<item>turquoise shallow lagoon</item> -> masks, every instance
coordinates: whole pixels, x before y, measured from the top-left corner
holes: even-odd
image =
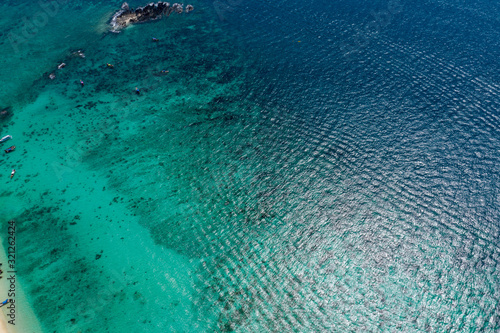
[[[14,137],[1,148],[16,145],[16,152],[0,155],[0,222],[17,221],[17,275],[45,332],[361,332],[496,331],[500,329],[499,238],[499,198],[500,100],[498,4],[476,3],[467,5],[449,0],[413,4],[404,2],[312,3],[310,7],[290,2],[269,3],[225,1],[193,3],[195,11],[129,27],[118,34],[108,32],[107,19],[122,3],[76,2],[61,4],[56,13],[23,36],[27,24],[40,16],[43,5],[24,2],[2,3],[0,9],[14,14],[0,19],[2,29],[0,106],[6,113],[0,118],[1,134]],[[8,176],[14,167],[18,171],[12,180]],[[144,4],[133,0],[132,7]]]

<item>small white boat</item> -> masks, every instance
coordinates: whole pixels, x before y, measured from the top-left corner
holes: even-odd
[[[2,143],[8,141],[8,140],[13,138],[12,137],[11,135],[8,135],[4,136],[4,137],[0,139],[0,143]]]

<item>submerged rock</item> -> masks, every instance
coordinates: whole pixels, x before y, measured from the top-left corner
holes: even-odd
[[[13,115],[12,108],[10,107],[5,107],[7,108],[2,108],[0,111],[0,121],[6,121],[10,119]]]
[[[123,3],[121,9],[113,15],[110,23],[112,27],[112,31],[118,31],[118,30],[126,27],[131,24],[149,21],[159,19],[164,15],[168,16],[174,12],[179,14],[184,11],[183,4],[175,3],[171,5],[167,2],[160,2],[156,3],[151,3],[145,6],[134,9],[129,7],[128,3]],[[189,12],[195,8],[191,5],[187,5],[185,11]]]

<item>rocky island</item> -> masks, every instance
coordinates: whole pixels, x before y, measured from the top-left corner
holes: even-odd
[[[161,1],[157,3],[151,3],[143,7],[140,7],[136,9],[130,8],[126,2],[122,5],[121,9],[112,16],[111,21],[112,31],[117,32],[131,24],[149,21],[159,19],[164,15],[168,16],[172,13],[177,13],[190,12],[195,8],[191,5],[188,5],[184,8],[182,4],[176,3],[170,5],[170,3]]]

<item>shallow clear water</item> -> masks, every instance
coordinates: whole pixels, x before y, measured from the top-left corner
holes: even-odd
[[[18,226],[18,275],[46,332],[119,332],[131,330],[153,332],[200,332],[223,331],[254,332],[496,331],[500,329],[499,295],[499,114],[500,99],[498,5],[490,2],[428,1],[417,4],[401,1],[326,3],[201,1],[194,12],[132,27],[119,34],[106,33],[106,19],[120,3],[68,3],[31,38],[17,47],[4,40],[0,73],[4,85],[1,108],[11,106],[12,117],[2,121],[2,135],[12,134],[17,151],[0,157],[5,178],[0,189],[0,221],[16,219]],[[0,24],[6,33],[20,33],[23,25],[5,17]],[[40,9],[19,2],[14,10],[33,18]],[[85,60],[71,54],[80,48],[87,54]],[[7,179],[12,167],[18,170],[13,180]],[[63,60],[67,67],[55,69]]]

